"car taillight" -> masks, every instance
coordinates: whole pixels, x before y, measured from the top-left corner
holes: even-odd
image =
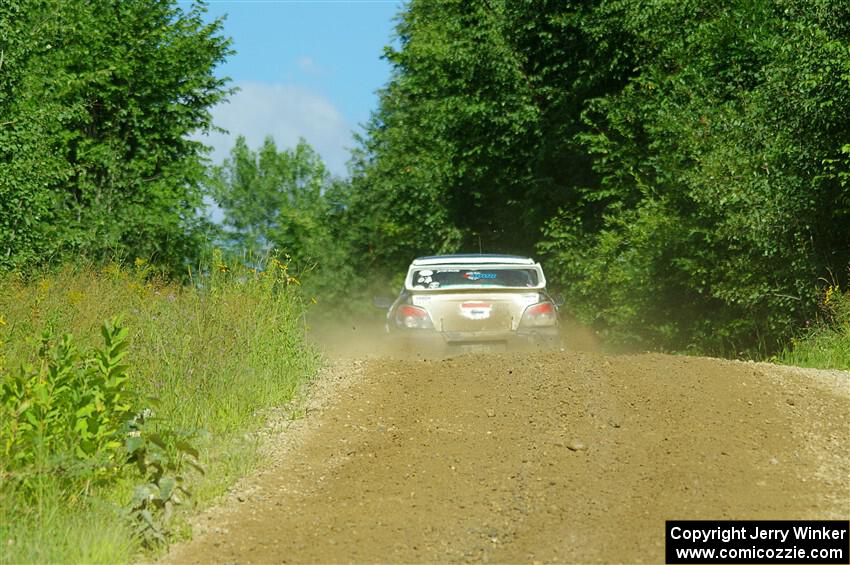
[[[542,302],[529,306],[525,311],[520,322],[520,326],[533,327],[552,326],[557,324],[557,312],[555,306],[550,302]]]
[[[434,327],[428,315],[427,311],[422,308],[410,305],[400,305],[396,314],[396,321],[398,325],[410,329],[429,329]]]

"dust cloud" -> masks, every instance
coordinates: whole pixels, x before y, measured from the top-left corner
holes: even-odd
[[[387,333],[383,316],[362,316],[358,318],[349,317],[341,321],[318,320],[309,325],[308,336],[311,342],[317,345],[326,357],[331,360],[372,358],[415,359],[428,359],[449,357],[470,352],[446,348],[434,349],[426,349],[418,348],[402,339]],[[562,320],[560,342],[554,349],[562,351],[585,352],[603,352],[604,350],[599,339],[591,329],[574,320]],[[539,348],[531,346],[524,348],[513,347],[510,351],[523,351],[529,353],[549,351],[553,348]],[[473,348],[473,353],[501,353],[504,349],[482,347],[477,349]]]

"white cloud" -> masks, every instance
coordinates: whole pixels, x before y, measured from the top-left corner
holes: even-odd
[[[215,133],[198,138],[214,149],[210,156],[214,163],[221,163],[228,155],[238,135],[243,135],[251,148],[258,148],[266,136],[272,135],[279,149],[294,147],[301,136],[320,154],[331,173],[342,176],[346,173],[345,165],[349,155],[348,150],[353,144],[352,129],[332,102],[323,96],[301,86],[244,82],[236,85],[241,89],[226,102],[214,107],[212,111],[214,124],[227,130],[229,134]]]
[[[317,64],[313,58],[309,56],[300,56],[296,61],[297,66],[304,72],[311,75],[318,75],[323,73],[323,70]]]

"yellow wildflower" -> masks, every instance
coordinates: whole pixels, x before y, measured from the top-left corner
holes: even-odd
[[[80,291],[76,290],[70,290],[67,297],[69,303],[73,306],[75,306],[82,302],[84,298],[84,294]]]
[[[826,289],[824,297],[824,304],[828,306],[832,300],[833,296],[834,293],[837,287],[836,287],[832,285]]]

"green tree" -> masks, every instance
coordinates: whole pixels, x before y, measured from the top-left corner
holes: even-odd
[[[816,279],[845,272],[850,235],[846,188],[840,182],[848,161],[840,153],[850,130],[850,62],[847,5],[839,2],[732,1],[720,3],[695,0],[685,3],[661,0],[628,3],[619,24],[634,38],[640,71],[622,90],[586,102],[586,131],[579,134],[600,177],[601,221],[586,223],[574,210],[565,208],[550,224],[540,249],[548,254],[583,316],[618,340],[712,351],[770,350],[813,313]]]
[[[347,184],[332,178],[318,154],[303,139],[292,149],[279,150],[271,137],[267,137],[261,147],[255,151],[248,147],[244,137],[238,136],[229,158],[221,165],[212,168],[207,189],[224,214],[225,242],[232,253],[244,255],[250,262],[272,252],[289,256],[291,268],[312,293],[321,293],[324,298],[332,299],[344,292],[346,280],[353,276],[354,268],[350,260],[348,227],[346,220]]]
[[[10,0],[0,5],[0,78],[0,184],[3,218],[0,223],[0,268],[23,268],[52,259],[80,253],[96,259],[118,254],[148,257],[177,270],[198,249],[203,227],[196,212],[201,203],[199,184],[203,171],[204,147],[189,135],[211,128],[210,108],[227,94],[224,80],[214,76],[214,69],[229,53],[228,40],[221,35],[221,22],[204,23],[202,4],[183,10],[172,0],[127,0],[71,2],[67,0]]]
[[[392,271],[399,270],[413,255],[457,250],[532,253],[544,223],[558,207],[578,207],[583,194],[578,188],[596,183],[590,157],[574,137],[582,126],[581,116],[584,100],[617,89],[626,79],[632,66],[625,39],[605,29],[604,17],[593,11],[599,2],[546,1],[512,2],[499,1],[443,2],[420,0],[410,2],[398,18],[398,48],[388,48],[385,55],[393,66],[393,76],[380,96],[380,104],[353,159],[351,206],[353,220],[363,219],[367,226],[354,244],[366,261]]]
[[[57,135],[59,117],[65,115],[64,109],[55,101],[36,98],[30,84],[30,70],[35,63],[48,49],[44,41],[39,41],[42,31],[54,23],[39,16],[36,2],[28,0],[0,2],[0,270],[36,261],[39,256],[52,254],[56,247],[51,227],[54,221],[55,208],[50,188],[66,180],[70,175],[70,167],[52,148]]]

